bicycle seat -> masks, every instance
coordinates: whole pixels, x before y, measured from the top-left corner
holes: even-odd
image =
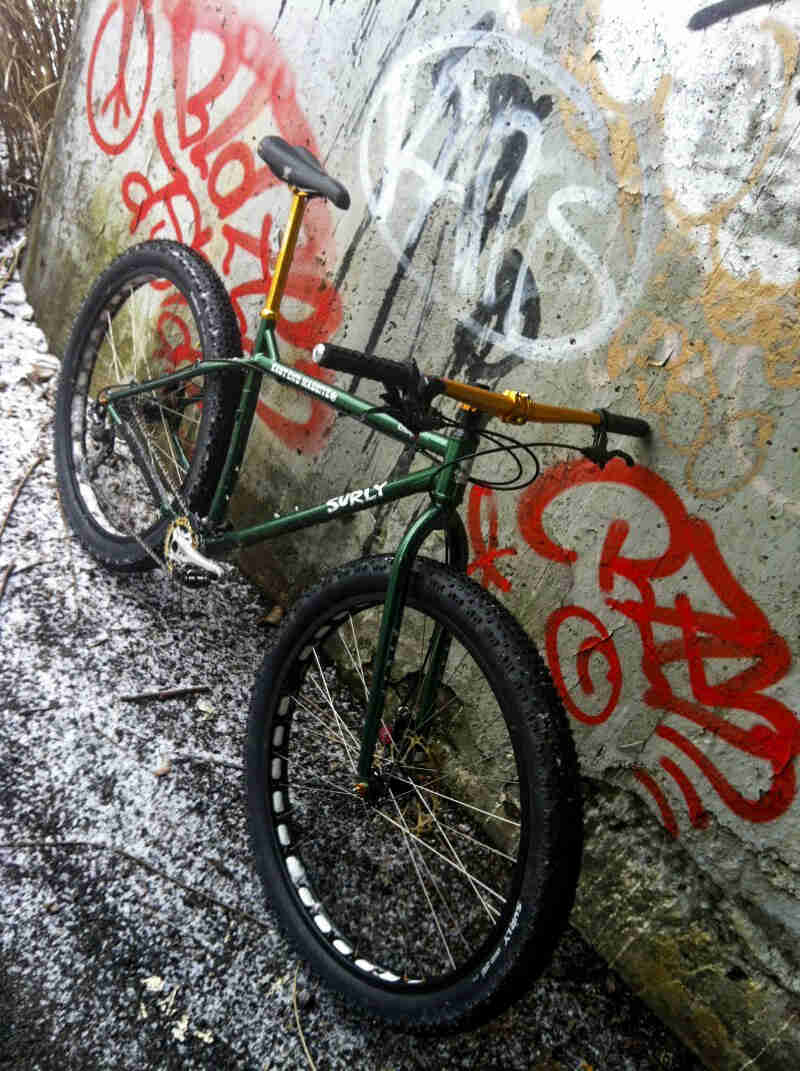
[[[268,136],[263,138],[258,147],[258,154],[270,168],[275,176],[295,188],[307,194],[326,198],[340,209],[347,209],[350,205],[350,196],[348,190],[338,181],[326,173],[320,164],[309,150],[301,146],[290,146],[283,138],[276,136]]]

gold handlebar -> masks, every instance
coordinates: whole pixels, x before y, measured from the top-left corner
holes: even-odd
[[[467,406],[495,416],[505,423],[520,425],[528,422],[581,424],[595,426],[604,422],[601,413],[548,405],[534,402],[526,394],[515,391],[496,392],[447,379],[441,379],[445,394],[461,402]]]

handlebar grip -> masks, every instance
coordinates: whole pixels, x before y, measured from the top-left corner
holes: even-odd
[[[611,433],[644,438],[650,435],[651,429],[649,423],[643,419],[618,415],[604,409],[595,410],[603,416],[605,431]]]
[[[414,375],[412,368],[395,361],[366,354],[329,343],[320,343],[314,347],[313,356],[319,365],[323,367],[377,381],[389,386],[407,390],[413,385]]]

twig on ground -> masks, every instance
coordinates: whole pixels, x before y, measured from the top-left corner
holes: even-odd
[[[6,588],[7,582],[12,573],[16,576],[29,571],[45,563],[48,559],[41,559],[23,566],[18,566],[13,562],[8,564],[0,573],[0,599],[2,599]]]
[[[169,756],[170,761],[174,764],[189,762],[193,762],[215,764],[226,766],[241,771],[242,767],[241,763],[210,754],[194,753],[184,753]]]
[[[37,714],[48,712],[48,711],[58,709],[58,703],[56,700],[52,700],[40,707],[33,707],[14,712],[21,717],[28,717]]]
[[[0,537],[1,539],[9,519],[21,492],[25,484],[38,465],[45,459],[43,455],[35,459],[23,476],[18,485],[13,495],[5,516],[0,527]]]
[[[155,690],[132,694],[119,695],[117,698],[121,701],[133,702],[162,701],[197,694],[208,694],[212,689],[207,685],[193,685],[189,686]]]
[[[292,998],[295,1018],[301,1043],[309,1065],[312,1071],[316,1071],[316,1066],[307,1046],[300,1020],[297,998],[297,977],[299,968],[299,964],[295,969]]]
[[[14,569],[14,563],[12,562],[7,565],[0,576],[0,599],[2,599],[9,576]]]
[[[13,566],[14,573],[18,575],[32,570],[42,565],[54,560],[55,559],[40,559],[21,566]]]
[[[251,914],[233,906],[202,890],[192,887],[143,859],[113,845],[81,840],[44,841],[40,840],[0,841],[0,848],[13,849],[27,848],[36,850],[81,848],[110,853],[119,856],[180,888],[191,895],[205,900],[229,914],[237,916],[265,932],[272,932],[271,927]]]
[[[59,510],[63,526],[66,534],[69,551],[69,564],[72,581],[72,598],[74,613],[74,623],[77,627],[81,614],[81,608],[78,593],[78,581],[74,549],[74,542],[71,536],[63,511]]]

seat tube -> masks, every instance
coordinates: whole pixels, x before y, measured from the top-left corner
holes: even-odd
[[[227,514],[228,506],[237,481],[257,406],[262,376],[260,371],[251,368],[246,374],[241,390],[233,428],[227,454],[207,517],[207,523],[211,527],[221,524]]]

